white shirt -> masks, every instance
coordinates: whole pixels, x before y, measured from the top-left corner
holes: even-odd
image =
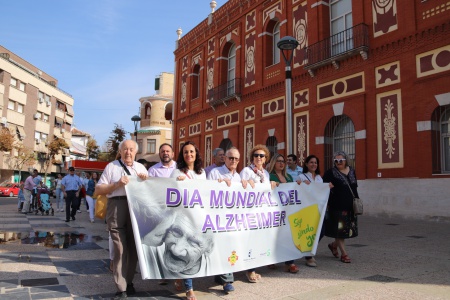
[[[234,173],[230,172],[230,170],[225,166],[227,165],[223,165],[223,166],[215,168],[211,171],[207,177],[210,180],[226,179],[230,179],[233,182],[241,182],[241,178],[239,173],[235,171]]]
[[[121,177],[127,174],[118,160],[114,160],[107,165],[104,170],[97,184],[97,185],[108,184],[114,183],[119,181]],[[132,166],[126,166],[132,176],[136,176],[142,173],[147,174],[147,169],[141,164],[134,161]],[[121,186],[109,194],[106,194],[108,198],[119,196],[126,196],[125,186]]]
[[[176,178],[179,176],[185,176],[187,180],[188,179],[205,179],[206,181],[206,174],[203,169],[201,174],[197,174],[192,170],[188,170],[187,174],[178,169],[175,169],[172,173],[170,177],[172,178]]]
[[[260,183],[260,177],[249,167],[244,167],[240,174],[241,179],[249,180],[253,180],[256,183]],[[270,183],[270,176],[267,170],[263,169],[264,177],[264,183]]]
[[[316,174],[314,180],[311,172],[307,172],[309,173],[301,173],[295,181],[300,180],[303,182],[306,181],[314,182],[319,183],[323,183],[323,181],[322,177],[318,174]]]

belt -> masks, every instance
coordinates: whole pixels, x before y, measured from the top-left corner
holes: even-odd
[[[119,200],[127,200],[127,196],[116,196],[112,197],[108,198],[108,199]]]
[[[77,190],[67,190],[66,193],[69,192],[75,192],[76,194]]]

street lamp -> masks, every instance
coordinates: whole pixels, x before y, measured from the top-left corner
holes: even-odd
[[[134,115],[131,119],[134,123],[134,133],[136,144],[137,142],[137,126],[139,121],[141,121],[141,117],[137,115]]]
[[[293,154],[292,147],[292,98],[292,84],[291,63],[295,49],[298,47],[299,43],[294,37],[289,36],[285,36],[278,41],[277,46],[281,51],[286,65],[285,70],[286,102],[286,137],[286,147],[287,151],[286,155]]]

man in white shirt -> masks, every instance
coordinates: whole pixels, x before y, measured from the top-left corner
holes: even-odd
[[[148,169],[148,175],[151,177],[160,177],[169,178],[171,174],[176,167],[176,163],[173,159],[174,154],[173,149],[171,145],[167,143],[160,144],[159,151],[160,163],[158,163]]]
[[[297,165],[297,156],[294,154],[289,154],[287,157],[287,170],[286,168],[287,173],[293,178],[294,182],[302,172],[303,169]]]
[[[223,149],[221,148],[215,148],[212,153],[213,155],[214,163],[204,169],[206,176],[208,176],[212,169],[223,166],[225,162],[225,153]]]

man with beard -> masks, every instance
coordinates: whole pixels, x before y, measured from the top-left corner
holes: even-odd
[[[167,143],[163,143],[159,148],[160,163],[158,163],[148,169],[148,175],[151,177],[162,177],[169,178],[171,174],[176,167],[176,163],[173,159],[174,154],[172,146]]]

